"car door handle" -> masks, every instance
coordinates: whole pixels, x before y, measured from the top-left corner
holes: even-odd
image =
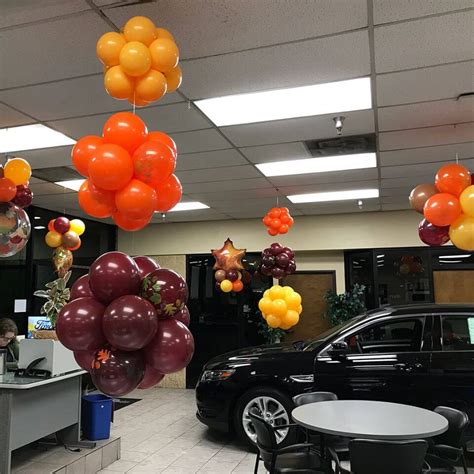
[[[413,371],[413,367],[404,363],[396,363],[398,364],[394,364],[394,368],[399,371],[408,372],[409,372]]]

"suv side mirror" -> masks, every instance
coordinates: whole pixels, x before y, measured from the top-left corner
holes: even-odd
[[[331,347],[329,351],[328,350],[329,355],[342,357],[346,355],[349,351],[349,349],[348,344],[344,341],[338,341],[340,342],[335,342],[331,344]]]

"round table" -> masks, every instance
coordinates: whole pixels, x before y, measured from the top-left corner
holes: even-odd
[[[300,406],[293,410],[292,415],[295,422],[308,429],[327,434],[336,435],[352,438],[361,438],[387,440],[401,440],[429,438],[445,432],[448,428],[448,422],[446,418],[432,411],[412,406],[394,403],[363,400],[338,400],[312,403]]]

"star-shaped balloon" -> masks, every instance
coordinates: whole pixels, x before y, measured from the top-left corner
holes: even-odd
[[[212,254],[216,261],[213,269],[217,270],[221,269],[227,271],[234,269],[235,270],[243,270],[244,268],[241,260],[245,255],[246,249],[239,249],[235,248],[232,241],[228,238],[220,249],[216,249],[212,250]]]

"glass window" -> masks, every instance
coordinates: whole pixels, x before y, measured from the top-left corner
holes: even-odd
[[[356,252],[349,252],[346,261],[349,271],[347,273],[347,280],[346,284],[348,288],[353,286],[354,284],[365,285],[365,298],[364,302],[367,309],[373,309],[379,306],[375,304],[374,283],[374,275],[373,256],[372,251],[358,251]]]
[[[443,334],[442,338],[443,348],[444,351],[451,351],[474,350],[474,314],[473,316],[455,317],[443,317],[442,324]]]
[[[362,330],[358,333],[348,337],[344,340],[348,345],[351,352],[358,353],[365,353],[410,352],[420,350],[421,345],[422,327],[422,319],[405,319],[389,321],[371,326]]]

